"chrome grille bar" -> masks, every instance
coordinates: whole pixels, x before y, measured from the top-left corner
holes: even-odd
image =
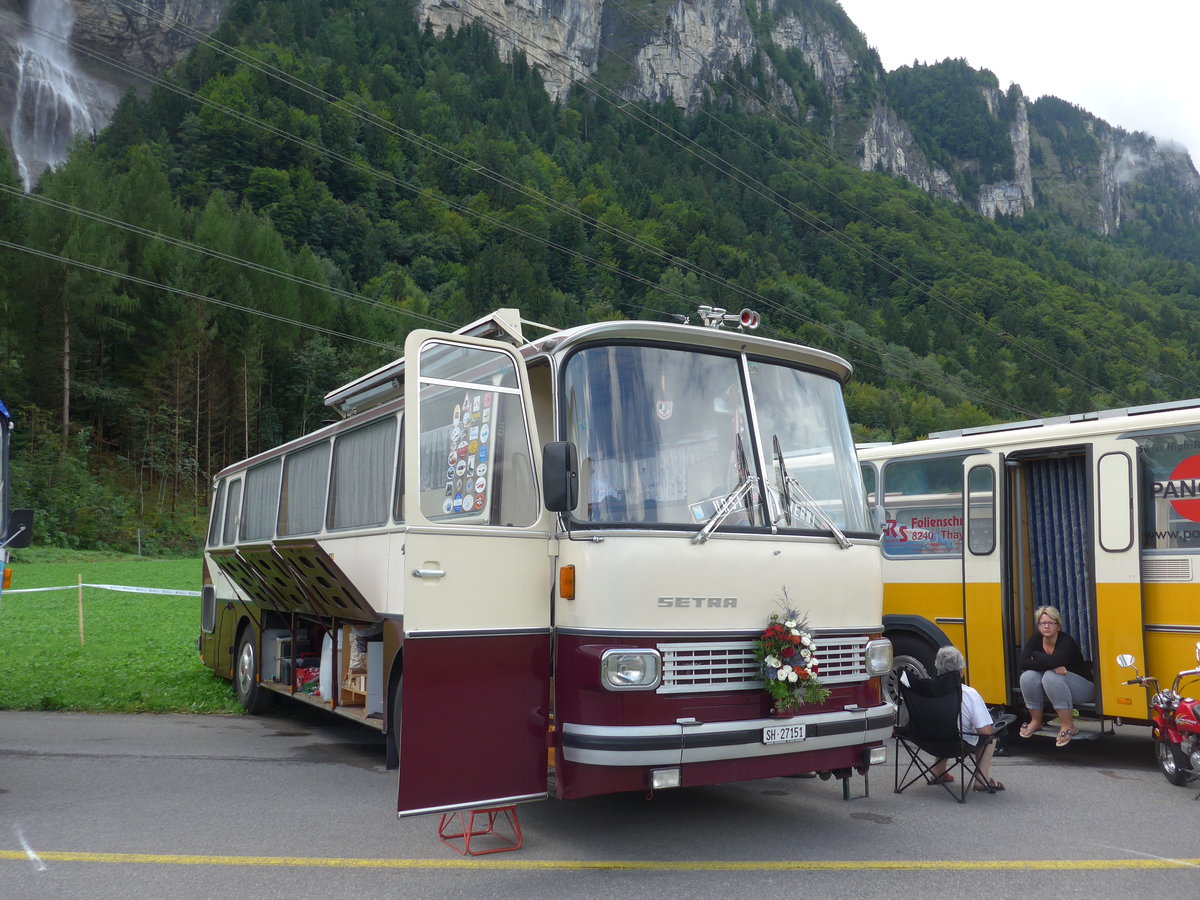
[[[666,642],[656,645],[663,657],[663,678],[658,693],[708,692],[761,689],[762,685],[759,666],[754,659],[755,641],[720,641],[716,642]],[[832,685],[867,679],[864,651],[869,638],[862,636],[821,638],[817,636],[814,640],[819,661],[819,678],[823,684]]]

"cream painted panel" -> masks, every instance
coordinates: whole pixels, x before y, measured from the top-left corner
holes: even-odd
[[[576,564],[576,600],[558,602],[555,621],[558,627],[651,630],[705,630],[717,633],[762,628],[771,612],[780,611],[784,587],[795,608],[816,628],[881,626],[881,593],[878,544],[865,542],[842,551],[832,539],[817,541],[739,538],[716,535],[704,544],[692,544],[690,534],[642,536],[605,536],[604,541],[559,540],[560,564]]]

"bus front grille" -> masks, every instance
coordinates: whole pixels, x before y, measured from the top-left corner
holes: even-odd
[[[716,642],[664,642],[657,645],[663,659],[663,678],[658,693],[707,692],[762,689],[761,669],[754,659],[755,641],[720,641]],[[849,636],[825,637],[817,636],[814,640],[818,661],[818,677],[823,684],[833,685],[867,679],[864,651],[869,638],[865,636]]]

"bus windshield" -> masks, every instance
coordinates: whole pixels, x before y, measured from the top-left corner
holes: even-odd
[[[839,383],[826,375],[763,359],[658,346],[625,344],[584,348],[571,357],[564,370],[564,437],[578,445],[580,457],[580,499],[573,516],[581,523],[702,527],[718,519],[722,529],[870,532],[869,517]]]

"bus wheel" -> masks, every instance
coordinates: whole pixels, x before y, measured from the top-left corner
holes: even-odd
[[[248,627],[243,629],[238,649],[234,685],[238,701],[249,714],[260,714],[270,707],[275,696],[258,684],[258,668],[253,629]]]
[[[896,704],[898,708],[897,725],[903,725],[907,719],[901,708],[899,686],[901,673],[907,672],[910,679],[929,677],[933,672],[934,651],[927,643],[909,635],[897,635],[891,639],[893,646],[893,670],[883,678],[884,698]]]
[[[401,719],[401,694],[402,674],[392,686],[391,695],[390,716],[387,729],[386,752],[386,759],[385,768],[390,770],[399,768],[400,735]]]

